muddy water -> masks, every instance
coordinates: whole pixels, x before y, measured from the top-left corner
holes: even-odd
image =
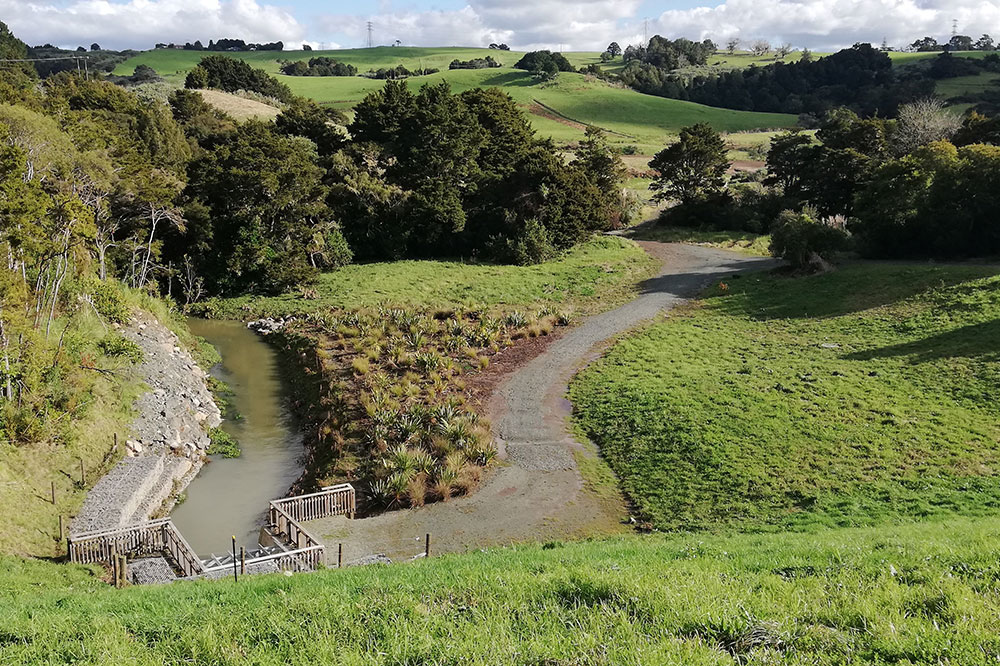
[[[215,455],[186,490],[187,499],[172,511],[171,517],[196,552],[202,557],[230,552],[232,536],[236,536],[237,545],[254,546],[270,500],[284,496],[301,471],[301,459],[304,452],[302,437],[288,408],[277,353],[241,322],[192,319],[188,322],[193,333],[204,338],[218,349],[223,361],[210,372],[230,386],[232,408],[242,418],[225,420],[222,427],[240,442],[242,455],[232,460]]]

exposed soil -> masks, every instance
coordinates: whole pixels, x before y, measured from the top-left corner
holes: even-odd
[[[569,119],[550,110],[538,103],[534,103],[528,107],[529,112],[535,115],[549,119],[559,123],[581,131],[585,130],[586,126],[581,123]]]
[[[344,562],[351,563],[380,552],[395,560],[414,557],[423,551],[425,533],[432,534],[432,553],[453,552],[512,543],[573,538],[605,534],[625,529],[627,514],[624,502],[589,491],[577,465],[578,457],[595,455],[570,435],[568,425],[570,407],[564,396],[571,377],[604,350],[617,336],[691,298],[713,281],[734,272],[770,268],[774,262],[709,248],[641,241],[642,248],[664,263],[659,274],[641,284],[638,297],[623,306],[589,319],[551,339],[537,339],[503,360],[497,358],[491,372],[484,373],[475,389],[479,397],[490,391],[486,404],[503,463],[492,471],[479,490],[467,497],[352,521],[343,518],[315,521],[309,528],[329,545],[328,552],[336,560],[337,544],[343,544]]]

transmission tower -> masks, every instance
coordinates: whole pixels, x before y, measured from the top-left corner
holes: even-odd
[[[373,48],[374,45],[373,36],[374,25],[372,21],[367,21],[367,48]]]
[[[953,37],[957,36],[958,32],[958,21],[957,19],[953,19],[951,37]]]

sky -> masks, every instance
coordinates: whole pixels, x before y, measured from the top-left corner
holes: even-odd
[[[643,42],[644,35],[660,34],[669,38],[712,39],[721,44],[734,37],[748,42],[758,38],[819,51],[837,50],[857,42],[887,43],[901,47],[926,34],[946,42],[956,20],[959,32],[976,38],[986,32],[1000,39],[1000,0],[431,0],[69,0],[0,0],[0,18],[22,39],[32,45],[47,43],[68,47],[97,43],[108,49],[149,49],[157,42],[182,42],[230,37],[256,42],[284,41],[287,49],[307,44],[316,48],[352,48],[366,45],[368,21],[372,21],[374,43],[422,46],[486,46],[493,42],[505,42],[515,49],[602,50],[613,40],[624,46]]]

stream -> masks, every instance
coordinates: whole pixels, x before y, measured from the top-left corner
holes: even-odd
[[[186,499],[172,511],[171,518],[200,557],[230,552],[232,535],[236,537],[237,546],[256,547],[259,533],[264,522],[269,501],[285,495],[302,471],[303,440],[287,404],[287,387],[281,376],[278,353],[241,322],[193,319],[187,321],[191,331],[216,347],[223,361],[210,370],[212,375],[227,383],[232,391],[230,411],[240,414],[240,419],[226,419],[221,427],[239,441],[242,451],[241,457],[229,459],[214,455],[185,491]]]

